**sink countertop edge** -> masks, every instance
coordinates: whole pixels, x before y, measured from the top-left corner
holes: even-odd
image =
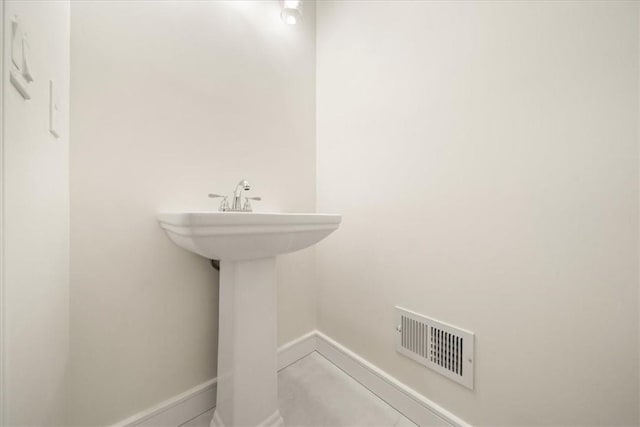
[[[341,215],[334,214],[314,213],[288,213],[266,212],[233,212],[201,211],[185,212],[167,211],[156,214],[157,220],[163,225],[170,225],[176,227],[196,226],[197,227],[215,227],[222,226],[227,227],[231,226],[236,227],[270,226],[274,227],[308,225],[339,225],[342,219]]]

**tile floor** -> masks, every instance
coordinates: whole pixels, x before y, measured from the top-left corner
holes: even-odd
[[[416,427],[412,422],[319,354],[314,352],[279,372],[279,398],[280,410],[287,426],[340,427],[345,426]],[[182,427],[208,427],[213,414],[211,410],[182,425]]]

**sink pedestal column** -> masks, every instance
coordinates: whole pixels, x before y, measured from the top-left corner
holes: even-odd
[[[283,421],[278,408],[277,381],[277,298],[275,274],[276,257],[242,261],[221,261],[220,270],[217,403],[211,427],[259,427],[282,426]]]

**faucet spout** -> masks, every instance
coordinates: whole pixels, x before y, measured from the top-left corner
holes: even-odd
[[[242,209],[242,205],[241,200],[242,191],[250,191],[250,183],[246,180],[241,180],[236,187],[234,193],[234,197],[232,205],[232,210],[238,211]]]
[[[242,202],[242,192],[250,190],[250,183],[246,180],[241,180],[237,185],[233,193],[233,200],[230,207],[230,205],[227,200],[227,197],[219,194],[209,194],[209,198],[221,198],[222,200],[219,209],[222,212],[252,212],[251,200],[260,201],[262,197],[245,197],[244,205]]]

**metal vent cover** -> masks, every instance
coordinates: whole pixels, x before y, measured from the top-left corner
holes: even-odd
[[[474,389],[474,334],[470,332],[399,307],[395,307],[396,345],[397,351],[402,354],[470,389]]]

